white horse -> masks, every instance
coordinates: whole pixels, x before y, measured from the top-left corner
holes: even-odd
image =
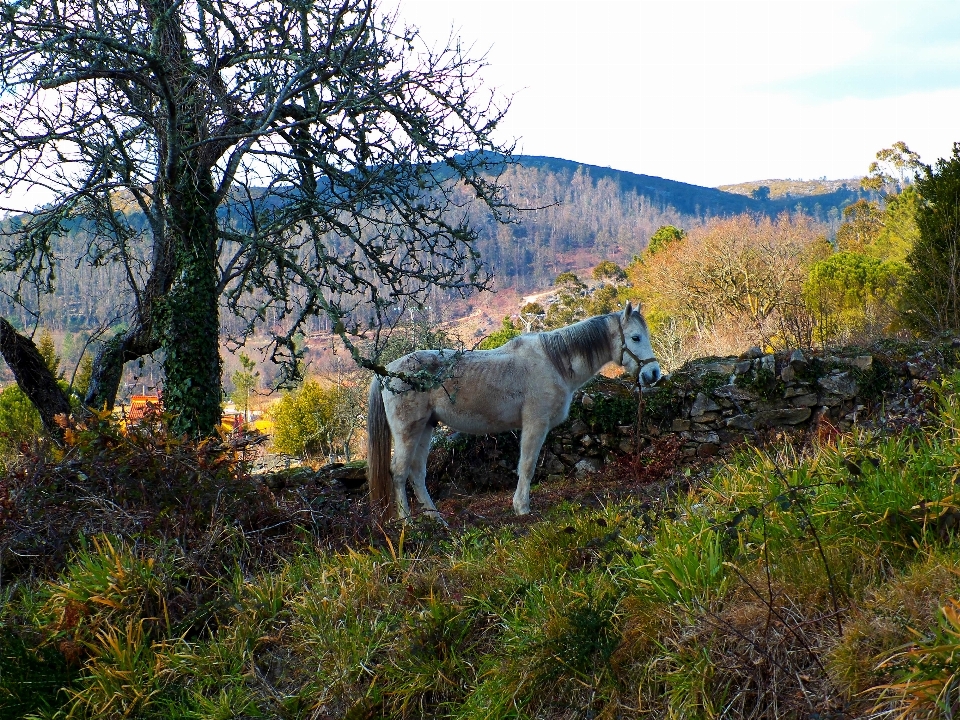
[[[521,451],[513,507],[518,516],[530,513],[529,493],[536,462],[548,431],[567,419],[573,393],[610,361],[617,363],[643,385],[657,383],[662,373],[652,351],[647,323],[641,313],[628,303],[622,312],[597,316],[554,331],[522,335],[495,349],[462,352],[424,350],[411,353],[387,365],[390,372],[439,376],[442,382],[432,389],[419,391],[393,377],[388,383],[373,379],[368,398],[368,481],[373,516],[392,517],[395,509],[404,521],[411,516],[405,487],[408,479],[426,513],[440,520],[439,514],[425,487],[426,467],[434,427],[440,422],[456,431],[469,434],[494,434],[521,428]],[[390,463],[391,436],[396,449]]]

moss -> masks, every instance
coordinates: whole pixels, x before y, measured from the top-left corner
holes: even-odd
[[[785,385],[778,375],[766,368],[759,368],[736,376],[735,382],[736,386],[753,392],[762,399],[771,402],[783,397]]]
[[[726,385],[729,383],[729,376],[721,373],[709,372],[701,376],[699,386],[699,390],[705,393],[709,394],[717,389]]]
[[[858,397],[871,402],[877,402],[882,399],[884,393],[895,388],[898,381],[897,375],[893,372],[891,367],[886,362],[878,361],[875,357],[874,361],[868,369],[864,370],[854,367],[850,368],[850,374],[856,382],[858,387]]]
[[[571,419],[579,419],[588,424],[594,432],[606,433],[615,432],[618,426],[631,425],[637,420],[638,403],[631,390],[621,383],[601,382],[592,383],[585,388],[585,392],[593,398],[593,405],[588,408],[579,403],[572,406],[570,415]]]

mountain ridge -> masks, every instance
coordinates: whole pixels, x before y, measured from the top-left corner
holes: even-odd
[[[774,180],[758,180],[712,188],[650,175],[547,156],[519,155],[514,158],[518,165],[554,172],[575,172],[579,167],[588,172],[593,180],[611,179],[627,191],[632,191],[674,208],[677,212],[702,218],[744,212],[776,215],[786,210],[792,211],[800,208],[809,214],[816,215],[818,205],[820,212],[827,213],[831,207],[838,211],[860,198],[871,194],[859,188],[859,179],[796,181]],[[791,183],[791,189],[780,194],[772,189],[768,199],[753,198],[749,191],[765,185],[769,187],[777,183]],[[809,188],[804,194],[802,188]]]

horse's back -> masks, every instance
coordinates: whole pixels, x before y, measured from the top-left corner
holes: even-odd
[[[387,369],[396,372],[436,376],[440,384],[423,392],[409,391],[393,393],[387,402],[412,422],[442,423],[460,432],[475,434],[497,433],[522,428],[525,417],[532,414],[543,418],[552,425],[565,416],[569,401],[568,392],[550,363],[537,349],[535,336],[521,336],[496,349],[471,351],[435,350],[416,351],[390,364]]]

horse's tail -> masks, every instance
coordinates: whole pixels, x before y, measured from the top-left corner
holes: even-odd
[[[387,421],[379,378],[375,376],[371,383],[368,399],[367,438],[367,476],[372,520],[385,520],[393,517],[395,511],[393,495],[392,478],[390,471],[391,443],[390,429]]]

